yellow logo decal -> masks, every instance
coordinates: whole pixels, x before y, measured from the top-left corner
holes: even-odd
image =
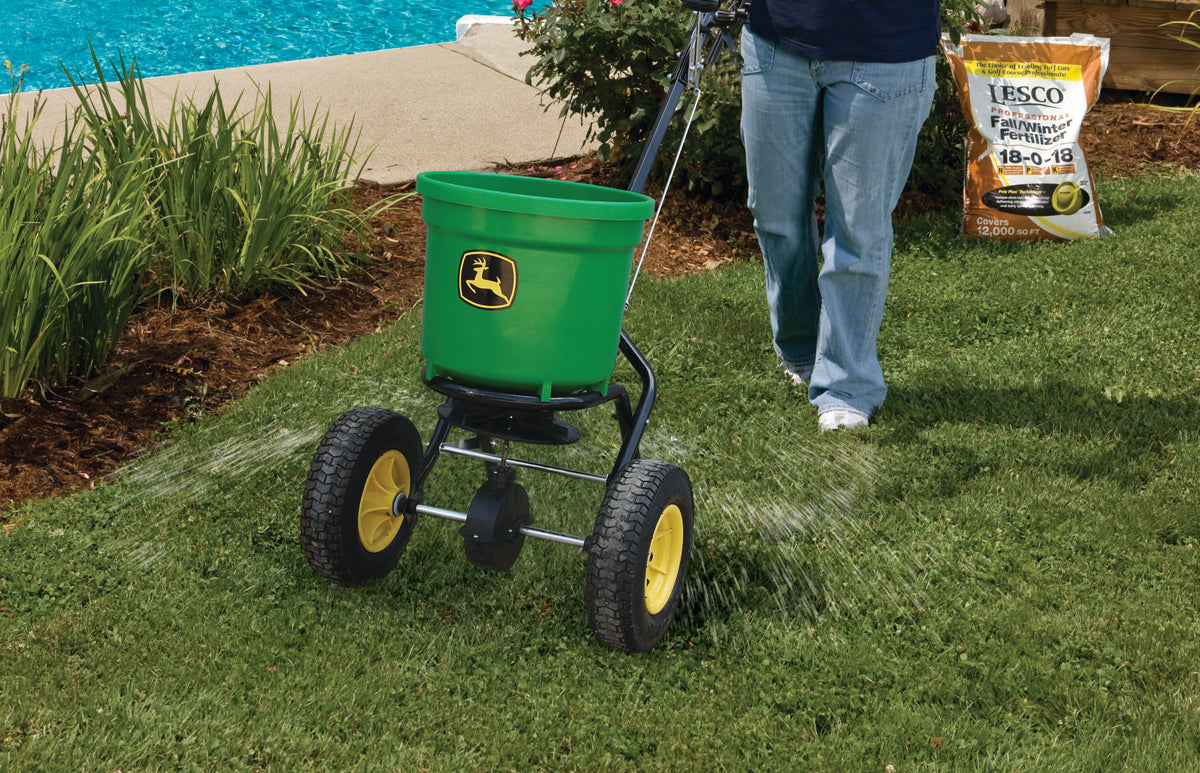
[[[486,308],[491,311],[497,311],[510,306],[517,293],[517,265],[512,259],[496,253],[483,250],[470,250],[462,253],[462,263],[458,264],[458,297],[476,308]]]
[[[477,308],[488,310],[500,310],[509,308],[515,298],[517,287],[517,271],[515,262],[510,258],[493,252],[481,250],[472,250],[464,253],[461,260],[459,274],[459,294],[463,301]]]

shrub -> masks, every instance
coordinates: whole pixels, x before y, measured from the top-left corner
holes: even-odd
[[[911,175],[908,184],[910,189],[929,196],[940,204],[960,204],[965,165],[964,150],[967,127],[956,92],[953,76],[943,51],[939,50],[937,65],[937,87],[930,115],[925,122],[919,136]],[[943,0],[941,7],[943,30],[956,44],[964,32],[978,30],[980,25],[979,10],[974,0]]]
[[[562,103],[561,114],[592,121],[589,138],[599,142],[598,157],[615,162],[623,175],[631,172],[668,89],[671,76],[692,25],[693,14],[675,0],[556,0],[538,12],[529,12],[518,3],[518,36],[531,46],[526,53],[536,58],[527,75],[528,83],[539,85],[553,102]],[[714,196],[745,195],[744,152],[740,143],[740,59],[726,54],[709,70],[700,86],[704,94],[683,155],[680,174],[690,190]],[[918,189],[946,200],[955,197],[961,184],[961,144],[965,131],[949,72],[943,62],[939,68],[939,85],[933,113],[921,134],[912,182]],[[974,0],[947,0],[941,4],[944,27],[955,38],[977,17]],[[675,120],[663,144],[672,150],[678,146],[684,121]]]
[[[540,85],[552,101],[562,103],[561,115],[587,117],[592,121],[589,138],[599,141],[598,158],[615,163],[623,175],[631,173],[668,90],[671,77],[691,27],[693,15],[676,2],[629,0],[616,4],[608,0],[557,0],[542,10],[527,16],[521,9],[517,34],[532,47],[526,53],[537,57],[527,76],[527,82]],[[738,130],[738,69],[733,57],[725,57],[710,72],[701,87],[705,91],[678,175],[692,189],[718,195],[744,185],[744,165]],[[675,120],[664,141],[664,148],[678,148],[684,121]]]

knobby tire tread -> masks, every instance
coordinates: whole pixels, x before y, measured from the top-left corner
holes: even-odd
[[[644,652],[652,648],[661,640],[676,610],[683,585],[690,553],[693,503],[690,482],[683,470],[673,465],[649,459],[638,459],[625,468],[606,491],[592,535],[587,580],[587,604],[589,624],[597,638],[611,647],[629,653]],[[644,554],[661,513],[670,504],[678,504],[683,512],[688,534],[676,587],[667,606],[656,615],[651,615],[646,608],[644,583],[646,558]]]
[[[366,560],[348,545],[347,529],[352,530],[353,545],[361,545],[357,539],[357,510],[362,491],[361,479],[383,450],[394,448],[404,454],[414,475],[420,460],[420,437],[409,421],[400,414],[383,408],[361,407],[347,412],[329,429],[317,449],[304,487],[301,516],[301,541],[305,557],[314,572],[333,583],[345,586],[360,586],[372,584],[387,574],[402,554],[412,531],[412,522],[405,525],[387,550]]]

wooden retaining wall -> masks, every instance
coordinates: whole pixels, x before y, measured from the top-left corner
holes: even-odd
[[[1161,26],[1168,22],[1187,20],[1192,12],[1197,12],[1191,20],[1200,26],[1200,0],[1046,0],[1041,4],[1044,15],[1042,33],[1051,36],[1065,36],[1077,32],[1084,32],[1111,39],[1110,62],[1104,82],[1106,88],[1152,91],[1161,88],[1165,91],[1187,94],[1200,88],[1200,48],[1173,40],[1171,36],[1183,36],[1200,43],[1200,29],[1178,25]],[[1008,0],[1010,17],[1030,16],[1032,1]]]

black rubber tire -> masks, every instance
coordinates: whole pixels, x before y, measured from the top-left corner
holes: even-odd
[[[690,479],[680,467],[654,460],[638,459],[627,466],[607,487],[588,546],[589,555],[586,598],[589,626],[599,640],[615,649],[630,653],[647,652],[661,641],[676,611],[685,582],[692,544],[694,506]],[[651,548],[659,522],[667,512],[680,522],[683,532],[674,581],[663,587],[658,596],[666,601],[657,612],[649,609],[647,571],[651,561]]]
[[[414,425],[402,415],[383,408],[361,407],[345,413],[330,428],[316,451],[304,488],[300,523],[302,548],[309,565],[317,574],[334,583],[345,586],[360,586],[374,583],[389,573],[405,550],[415,523],[415,515],[406,515],[396,532],[382,549],[368,550],[360,536],[359,510],[372,469],[383,458],[393,451],[399,452],[407,466],[409,486],[399,486],[407,495],[420,468],[422,457],[422,440]]]

